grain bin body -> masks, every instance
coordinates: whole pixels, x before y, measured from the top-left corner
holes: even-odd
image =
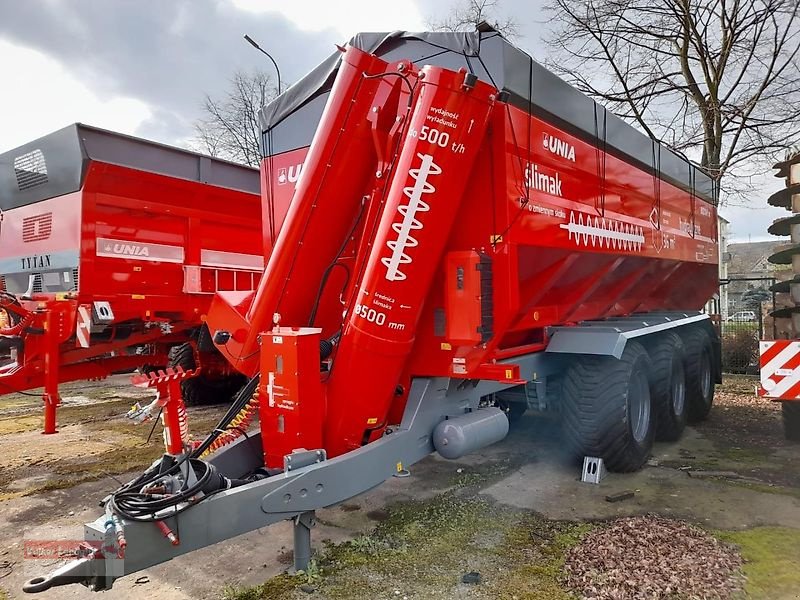
[[[698,311],[717,288],[716,192],[714,183],[694,165],[648,139],[544,69],[492,31],[460,34],[362,34],[352,39],[347,51],[333,56],[261,112],[267,158],[262,162],[262,197],[268,206],[291,170],[301,173],[286,222],[276,219],[264,227],[280,233],[257,294],[219,294],[208,321],[223,332],[224,354],[248,376],[258,372],[258,336],[278,321],[281,326],[321,328],[320,338],[336,340],[333,374],[327,384],[326,436],[335,455],[380,437],[388,424],[400,421],[413,378],[429,376],[521,382],[514,358],[548,350],[556,328],[638,314]],[[429,196],[453,218],[427,224],[424,211],[412,227],[442,239],[444,251],[404,253],[399,267],[419,259],[434,264],[435,277],[419,279],[424,301],[412,320],[402,312],[417,305],[364,286],[361,274],[377,266],[369,248],[381,246],[386,227],[404,227],[379,216],[390,204],[382,182],[397,175],[404,150],[421,141],[438,166],[438,155],[477,154],[467,167],[456,167],[462,186],[451,188],[444,175],[431,174]],[[423,109],[424,66],[461,73],[496,90],[486,127],[466,145],[459,142],[462,125],[470,131],[480,122],[436,104]],[[363,364],[350,360],[349,339],[362,329],[359,320],[384,331]],[[372,380],[393,371],[385,365],[372,370],[365,365],[402,336],[406,346],[394,354],[404,368],[387,384]],[[397,389],[396,395],[361,393],[361,380],[366,390]],[[390,256],[381,256],[382,265],[398,266]],[[424,109],[423,122],[408,125]],[[418,241],[401,236],[411,250]],[[313,138],[311,163],[304,163]],[[413,189],[411,180],[397,184]],[[346,387],[336,382],[349,377]]]
[[[502,91],[503,108],[492,113],[489,132],[473,170],[462,175],[469,179],[448,244],[448,255],[440,263],[440,283],[431,287],[412,356],[411,375],[453,374],[473,377],[481,364],[546,347],[548,326],[644,312],[700,309],[717,288],[716,184],[693,165],[637,131],[544,69],[493,31],[455,34],[433,33],[359,34],[350,43],[387,61],[407,59],[415,63],[465,69]],[[262,163],[262,194],[266,202],[286,185],[288,174],[299,174],[338,69],[339,55],[330,58],[261,112],[265,147],[271,156]],[[458,267],[455,252],[477,253],[465,259],[483,263],[483,307],[451,287]],[[323,301],[316,321],[328,336],[340,328],[341,310]],[[447,118],[429,124],[446,133]],[[276,219],[271,227],[278,230],[282,219]]]
[[[200,327],[216,290],[253,290],[263,269],[263,246],[260,223],[259,178],[256,170],[191,152],[80,124],[75,124],[0,155],[0,289],[14,324],[30,313],[30,322],[18,332],[7,326],[0,339],[0,394],[79,379],[103,377],[113,372],[148,365],[165,365],[169,346],[187,341]],[[44,325],[49,313],[54,319],[50,327]]]

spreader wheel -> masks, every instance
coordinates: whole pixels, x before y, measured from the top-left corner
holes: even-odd
[[[650,388],[652,404],[656,414],[656,439],[662,441],[677,441],[681,436],[686,425],[688,409],[686,397],[685,353],[682,339],[675,332],[667,332],[657,336],[653,339],[645,342],[652,364]]]
[[[800,442],[800,401],[782,401],[782,417],[785,437],[787,440]]]
[[[691,327],[682,336],[686,358],[686,399],[688,406],[688,421],[693,422],[698,422],[706,419],[712,408],[714,393],[713,354],[711,337],[706,330],[698,327]]]
[[[561,401],[563,431],[570,448],[577,458],[588,456],[603,458],[608,469],[619,472],[635,471],[643,465],[651,451],[655,433],[655,415],[651,401],[649,375],[651,366],[648,354],[638,342],[629,341],[620,360],[610,357],[582,356],[569,366],[563,380]]]

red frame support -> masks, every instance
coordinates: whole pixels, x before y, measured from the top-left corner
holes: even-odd
[[[188,418],[181,390],[181,382],[185,379],[199,375],[200,369],[185,371],[180,367],[174,369],[170,368],[152,373],[138,374],[131,377],[131,382],[138,387],[149,388],[155,388],[158,394],[156,406],[162,408],[162,423],[164,427],[164,440],[166,452],[171,455],[176,456],[182,454],[189,443],[188,430]]]

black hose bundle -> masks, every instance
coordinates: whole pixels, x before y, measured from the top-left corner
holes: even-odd
[[[214,429],[195,450],[174,461],[166,454],[160,463],[154,464],[135,479],[123,485],[110,495],[108,502],[112,513],[131,521],[148,522],[159,521],[178,514],[207,496],[248,482],[244,480],[230,479],[219,473],[213,465],[198,457],[225,431],[229,428],[231,422],[251,399],[259,384],[258,373],[239,391],[228,410]],[[144,493],[143,489],[171,476],[177,475],[187,461],[197,480],[193,485],[188,486],[184,483],[183,487],[170,493]],[[180,503],[185,505],[179,508]]]

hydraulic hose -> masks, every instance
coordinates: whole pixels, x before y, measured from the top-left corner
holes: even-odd
[[[16,324],[9,327],[0,327],[0,335],[7,336],[16,336],[23,332],[33,321],[33,313],[23,308],[14,296],[4,292],[0,292],[0,309],[5,310],[13,322],[14,318],[10,315],[16,315],[18,318]]]
[[[225,415],[221,418],[217,426],[201,444],[190,453],[185,454],[171,465],[165,468],[163,462],[154,464],[135,479],[125,484],[109,496],[109,507],[112,513],[132,521],[149,522],[162,520],[182,512],[209,495],[247,483],[249,480],[231,479],[220,474],[212,464],[200,459],[212,446],[220,436],[229,431],[232,423],[252,402],[258,387],[259,375],[255,375],[238,393]],[[187,460],[197,480],[192,486],[185,486],[173,493],[146,493],[145,488],[161,480],[178,474]],[[204,496],[198,497],[201,492]]]

